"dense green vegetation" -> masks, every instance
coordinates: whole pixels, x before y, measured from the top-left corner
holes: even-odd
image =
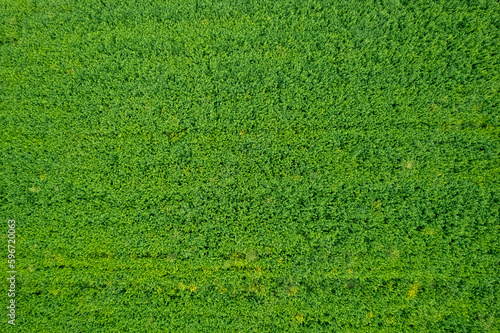
[[[7,248],[7,220],[16,219],[17,297],[16,327],[7,324],[7,279],[1,279],[2,326],[16,332],[318,332],[355,331],[498,332],[500,325],[499,207],[500,189],[499,47],[500,3],[494,0],[380,1],[266,1],[157,1],[0,0],[0,95],[2,248]]]

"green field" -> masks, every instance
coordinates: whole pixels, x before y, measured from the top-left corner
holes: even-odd
[[[500,4],[499,0],[373,1],[282,0],[72,1],[0,0],[0,227],[0,332],[437,332],[500,332],[500,53]],[[15,220],[15,266],[8,268],[8,220]],[[16,268],[15,298],[8,297],[10,269]],[[10,299],[15,299],[15,325],[8,324]]]

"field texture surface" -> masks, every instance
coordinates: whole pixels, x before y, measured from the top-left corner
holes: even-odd
[[[147,1],[0,0],[0,250],[0,332],[500,332],[500,130],[499,97],[500,2],[492,0],[380,1],[267,1]],[[16,326],[8,325],[7,222],[16,219]]]

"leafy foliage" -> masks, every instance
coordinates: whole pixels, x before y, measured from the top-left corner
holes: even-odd
[[[0,192],[2,217],[17,220],[19,261],[18,332],[113,332],[194,331],[316,332],[360,330],[451,332],[493,331],[499,327],[499,152],[499,1],[191,1],[4,1],[0,1],[0,117],[2,177]]]

